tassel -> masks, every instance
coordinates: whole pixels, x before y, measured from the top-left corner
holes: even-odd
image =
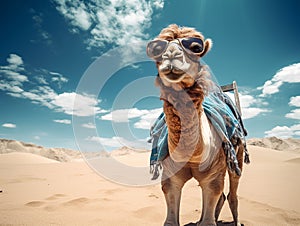
[[[244,146],[244,152],[245,154],[244,159],[244,163],[249,164],[250,162],[250,158],[249,153],[246,147],[246,143]]]
[[[249,164],[250,162],[249,154],[247,152],[244,157],[244,163]]]
[[[155,163],[153,163],[150,167],[150,171],[151,175],[153,172],[153,178],[152,176],[151,180],[156,180],[160,175],[159,170],[163,169],[162,168],[161,163],[157,162]]]

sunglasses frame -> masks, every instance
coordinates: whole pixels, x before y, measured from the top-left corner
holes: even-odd
[[[186,37],[184,38],[178,38],[171,41],[160,39],[156,39],[151,41],[147,44],[147,48],[146,51],[148,56],[153,59],[156,60],[160,59],[163,54],[169,45],[171,43],[175,41],[176,40],[178,40],[179,44],[188,55],[199,56],[205,51],[204,45],[204,41],[200,38],[192,37]],[[202,51],[198,53],[196,53],[191,50],[187,48],[183,45],[182,41],[187,40],[189,39],[193,39],[200,40],[202,45]],[[149,47],[152,43],[156,43],[154,42],[162,42],[166,43],[165,48],[159,53],[161,54],[156,55],[150,54],[150,50],[149,52],[150,47]]]

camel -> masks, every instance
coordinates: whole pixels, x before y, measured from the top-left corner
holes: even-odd
[[[202,211],[200,220],[195,224],[199,226],[216,226],[221,209],[226,199],[227,197],[232,214],[235,225],[240,225],[238,218],[238,203],[237,192],[240,176],[240,174],[228,169],[226,161],[226,155],[223,150],[222,140],[213,126],[204,113],[202,103],[204,98],[214,87],[214,83],[208,78],[209,72],[204,65],[200,65],[200,58],[204,56],[212,47],[212,41],[209,39],[205,39],[201,33],[192,28],[186,27],[180,27],[176,24],[172,24],[162,30],[160,34],[152,41],[147,44],[147,55],[154,60],[158,71],[158,75],[156,79],[156,85],[160,88],[161,98],[163,101],[163,109],[168,130],[168,142],[169,156],[162,161],[162,165],[163,169],[161,183],[167,206],[167,215],[163,226],[179,226],[179,221],[180,201],[182,188],[186,182],[192,178],[197,180],[202,190]],[[235,141],[234,148],[239,167],[242,171],[244,147],[241,141]],[[226,171],[228,171],[230,184],[229,192],[227,196],[223,193],[224,186],[224,182]]]

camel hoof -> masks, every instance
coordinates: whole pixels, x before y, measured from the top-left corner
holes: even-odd
[[[179,224],[169,223],[164,223],[164,226],[179,226]]]
[[[217,226],[244,226],[244,224],[242,224],[238,222],[239,223],[232,222],[228,222],[218,221],[217,224]]]
[[[217,226],[217,224],[215,223],[207,223],[203,222],[199,222],[195,225],[200,226]]]
[[[197,226],[197,223],[190,222],[190,223],[183,225],[186,226]]]

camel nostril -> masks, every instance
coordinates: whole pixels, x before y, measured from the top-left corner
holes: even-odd
[[[175,51],[171,52],[170,51],[166,51],[162,56],[163,59],[176,59],[181,58],[183,57],[183,53],[179,51]]]
[[[173,65],[171,64],[169,64],[165,65],[163,68],[162,66],[160,70],[165,73],[168,73],[172,71],[173,69]]]
[[[181,47],[177,45],[170,45],[162,56],[163,59],[177,59],[183,57],[183,51]]]
[[[179,58],[183,57],[183,52],[179,51],[174,51],[173,54],[173,58]]]

